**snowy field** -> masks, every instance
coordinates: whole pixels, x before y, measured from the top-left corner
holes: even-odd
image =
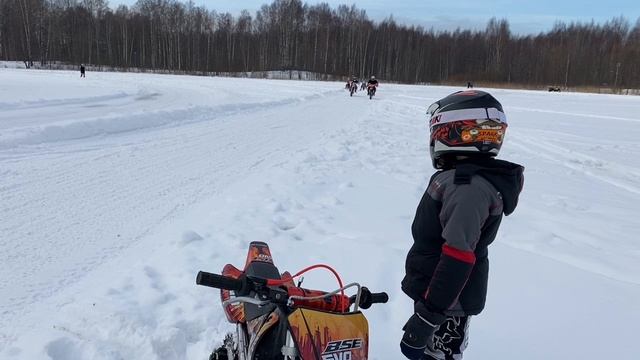
[[[360,93],[350,99],[338,83],[257,80],[139,74],[89,73],[81,80],[77,73],[0,69],[0,359],[205,359],[230,327],[223,315],[217,291],[194,285],[197,270],[219,272],[226,262],[242,266],[250,240],[268,241],[279,270],[295,271],[315,263],[331,263],[347,282],[358,281],[376,291],[388,291],[391,302],[369,309],[372,360],[402,359],[398,346],[402,326],[411,313],[411,301],[399,291],[405,254],[412,243],[409,224],[432,171],[427,148],[426,106],[458,88],[382,85],[373,102]],[[467,359],[584,359],[640,359],[637,342],[640,319],[640,97],[501,90],[490,90],[504,105],[510,124],[501,158],[524,164],[526,180],[519,209],[504,221],[499,237],[490,249],[491,271],[486,312],[472,319]],[[330,289],[335,283],[323,272],[306,276],[306,287]]]

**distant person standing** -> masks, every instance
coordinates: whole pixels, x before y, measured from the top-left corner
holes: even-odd
[[[81,75],[79,76],[84,77],[85,77],[85,67],[82,63],[80,66],[80,73]]]
[[[473,86],[472,82],[468,82],[467,84],[467,88],[469,89],[474,87]]]

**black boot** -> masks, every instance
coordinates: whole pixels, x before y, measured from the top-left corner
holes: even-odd
[[[222,346],[217,349],[210,355],[209,360],[231,360],[228,357],[227,348],[224,346]]]

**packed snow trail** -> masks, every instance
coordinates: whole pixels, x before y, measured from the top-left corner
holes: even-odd
[[[65,136],[74,135],[69,126],[60,132],[60,136],[34,147],[13,147],[2,154],[3,168],[3,235],[2,244],[7,250],[0,257],[3,264],[0,275],[4,280],[0,286],[0,298],[9,299],[9,304],[2,306],[3,318],[9,319],[31,309],[33,304],[52,295],[106,260],[115,256],[160,225],[202,199],[211,197],[215,193],[251,173],[262,172],[305,148],[324,132],[341,126],[351,117],[358,115],[353,107],[348,105],[337,90],[317,89],[317,85],[296,82],[271,84],[271,92],[254,81],[234,81],[228,86],[209,90],[226,93],[230,101],[238,101],[223,106],[237,109],[235,116],[212,110],[208,115],[198,114],[199,121],[191,122],[192,108],[171,109],[182,114],[179,126],[156,127],[155,116],[162,116],[161,110],[156,110],[145,115],[151,125],[117,137],[100,136],[89,141],[61,143]],[[262,93],[272,93],[279,85],[284,88],[277,101],[265,102],[264,106],[245,106],[249,100],[259,99]],[[337,106],[322,109],[323,119],[306,116],[323,105],[316,100],[329,95]],[[19,119],[34,112],[34,106],[8,111],[15,124],[23,125]],[[77,128],[92,124],[95,120],[78,117],[80,113],[71,112],[64,122],[77,124]],[[35,112],[40,116],[49,110],[46,100]],[[130,106],[126,106],[117,117],[136,116],[129,114]],[[16,276],[15,269],[20,268],[19,264],[29,264]],[[120,109],[106,100],[111,112]],[[241,95],[239,87],[253,96]],[[27,132],[36,133],[32,125]],[[173,98],[172,93],[160,97]],[[82,103],[76,100],[69,107]],[[153,90],[161,95],[162,88]],[[178,86],[172,90],[181,93]]]
[[[457,88],[383,85],[372,102],[359,93],[352,98],[336,83],[249,80],[126,74],[92,74],[80,81],[73,72],[0,71],[0,77],[17,86],[0,85],[0,175],[0,224],[3,268],[0,272],[0,359],[204,359],[229,329],[215,290],[194,286],[197,270],[218,272],[226,262],[242,266],[250,240],[268,241],[279,270],[296,271],[315,262],[332,264],[348,282],[358,281],[376,291],[388,291],[392,301],[366,311],[370,323],[372,359],[401,359],[398,344],[402,326],[411,313],[411,302],[399,290],[405,254],[411,244],[410,223],[431,172],[427,146],[426,106]],[[636,359],[635,326],[640,320],[640,248],[636,239],[640,164],[640,151],[633,145],[640,133],[636,112],[640,98],[628,97],[490,90],[505,106],[510,125],[501,157],[526,165],[525,191],[515,214],[505,219],[498,239],[490,249],[492,263],[487,311],[471,321],[470,346],[464,359]],[[333,278],[320,273],[307,274],[304,285],[314,288],[335,289]],[[28,96],[29,83],[42,85],[36,100]],[[135,100],[136,94],[156,94],[143,100]]]

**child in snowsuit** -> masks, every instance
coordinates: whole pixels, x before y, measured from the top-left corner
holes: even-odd
[[[402,290],[415,301],[414,313],[403,328],[405,332],[401,342],[401,350],[408,359],[448,360],[461,359],[467,341],[469,317],[480,313],[485,305],[489,264],[488,247],[495,238],[503,215],[509,215],[515,210],[523,183],[523,166],[494,158],[500,150],[507,126],[506,118],[501,105],[494,97],[485,92],[472,90],[454,93],[431,105],[428,111],[430,119],[430,150],[433,166],[438,170],[431,178],[427,189],[418,206],[412,226],[413,243],[406,260],[406,275],[402,282]]]

